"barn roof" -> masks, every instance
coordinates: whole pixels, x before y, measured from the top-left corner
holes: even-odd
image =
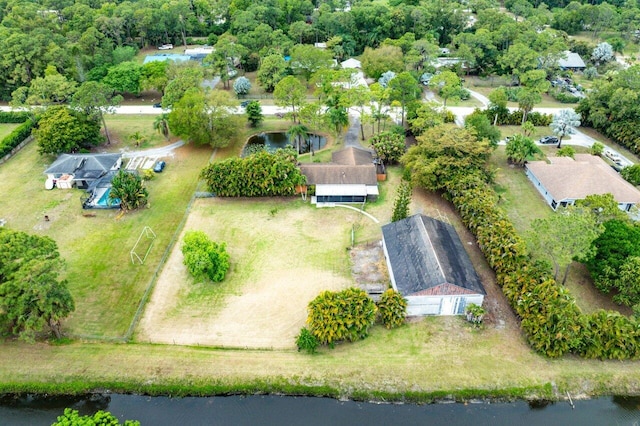
[[[121,158],[121,154],[61,154],[50,167],[45,170],[44,174],[67,174],[74,175],[76,179],[88,178],[93,179],[100,177],[115,166]]]
[[[487,294],[453,226],[449,224],[424,215],[418,214],[405,219],[387,224],[382,227],[384,243],[396,286],[399,292],[405,296],[418,295],[471,294]]]
[[[552,196],[554,200],[559,201],[567,199],[583,199],[589,195],[611,193],[618,203],[633,203],[640,204],[640,192],[631,184],[625,180],[600,157],[587,154],[575,154],[575,160],[569,157],[549,157],[549,164],[545,161],[533,161],[526,164],[527,168]]]

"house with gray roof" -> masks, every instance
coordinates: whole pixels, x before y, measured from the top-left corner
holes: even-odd
[[[585,69],[586,67],[585,63],[579,54],[569,51],[564,51],[563,56],[559,59],[557,63],[559,67],[563,70],[581,71]]]
[[[315,194],[311,201],[317,205],[322,206],[328,203],[362,203],[375,200],[378,195],[378,181],[376,168],[371,151],[358,148],[350,147],[333,153],[331,163],[308,163],[300,164],[300,170],[306,178],[307,185],[315,185]]]
[[[122,164],[122,158],[121,154],[61,154],[44,172],[47,176],[47,185],[55,183],[57,187],[65,189],[75,187],[82,189],[87,189],[91,183],[102,177],[112,170],[119,170]]]
[[[383,248],[393,289],[399,292],[407,301],[407,314],[411,316],[434,315],[459,315],[465,313],[465,308],[471,303],[481,306],[486,292],[454,227],[450,224],[421,214],[417,215],[382,226],[383,240]]]
[[[587,154],[576,154],[574,159],[567,157],[549,157],[548,161],[534,161],[526,163],[525,170],[527,176],[549,205],[555,210],[559,207],[564,207],[575,204],[575,201],[585,198],[589,195],[599,195],[611,193],[618,204],[619,209],[629,212],[632,207],[640,202],[640,192],[635,187],[625,180],[600,157]]]

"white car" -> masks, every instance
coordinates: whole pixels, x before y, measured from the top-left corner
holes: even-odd
[[[615,153],[609,150],[605,150],[603,154],[613,162],[618,165],[622,165],[622,161],[620,157]]]
[[[159,45],[158,50],[168,50],[173,49],[173,45],[171,44],[164,44],[160,46]]]

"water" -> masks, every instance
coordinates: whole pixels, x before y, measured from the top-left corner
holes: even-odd
[[[248,140],[243,151],[243,156],[255,149],[263,148],[270,152],[274,152],[275,150],[289,146],[295,146],[295,140],[292,144],[287,133],[281,132],[274,132],[272,133],[262,133],[251,136]],[[300,153],[308,153],[312,148],[314,152],[321,149],[326,145],[326,138],[315,134],[308,134],[306,140],[301,141]]]
[[[119,206],[120,202],[119,198],[110,199],[109,197],[111,188],[107,188],[100,198],[96,203],[96,205],[101,206]]]
[[[640,426],[640,398],[607,397],[583,401],[574,401],[574,409],[566,402],[530,405],[523,401],[508,403],[488,403],[412,405],[377,404],[337,400],[326,398],[272,396],[189,397],[185,398],[153,397],[113,394],[89,399],[68,397],[44,398],[0,399],[0,424],[10,426],[28,426],[50,425],[67,406],[79,410],[81,414],[91,414],[100,409],[109,411],[121,420],[130,419],[139,420],[142,425],[261,425],[439,425],[453,426],[474,424],[474,426],[493,425],[623,425]]]

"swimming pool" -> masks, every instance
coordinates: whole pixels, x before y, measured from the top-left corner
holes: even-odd
[[[96,207],[103,207],[101,208],[110,207],[114,208],[119,206],[122,201],[118,198],[114,198],[112,199],[109,197],[111,188],[106,188],[102,195],[94,203]]]

